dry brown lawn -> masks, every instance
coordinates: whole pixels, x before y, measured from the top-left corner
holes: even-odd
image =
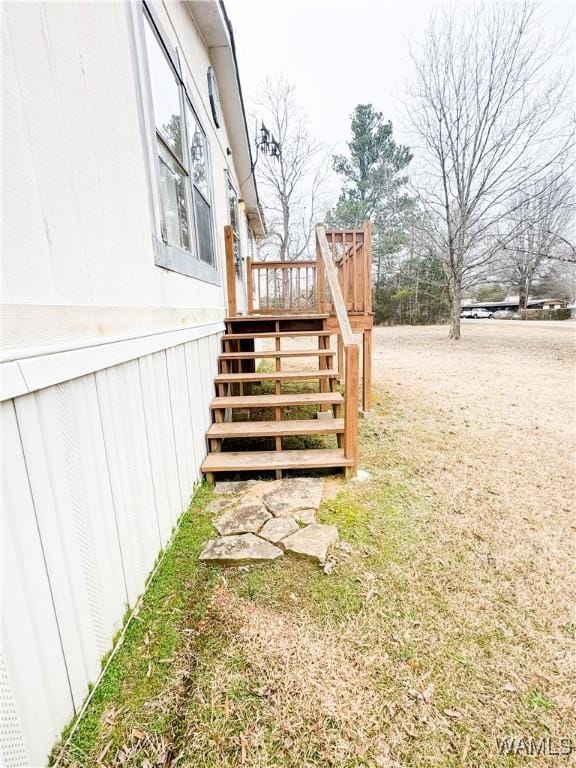
[[[518,765],[576,765],[576,740],[574,643],[576,637],[574,551],[576,528],[574,475],[576,403],[574,330],[568,327],[467,323],[460,343],[448,342],[444,327],[375,329],[374,335],[374,413],[362,421],[362,465],[372,473],[370,483],[332,487],[320,517],[336,524],[353,551],[328,577],[312,564],[290,560],[244,570],[204,571],[178,586],[172,577],[165,592],[178,594],[178,640],[170,653],[171,671],[162,679],[155,679],[167,654],[154,617],[167,600],[160,589],[139,638],[124,653],[122,673],[113,669],[111,691],[89,713],[69,754],[73,765],[287,768],[495,768]],[[559,750],[561,738],[572,739],[573,754],[515,757],[499,753],[498,738],[534,739],[532,748]],[[205,610],[197,610],[198,585],[211,592]],[[140,668],[131,660],[146,657]]]

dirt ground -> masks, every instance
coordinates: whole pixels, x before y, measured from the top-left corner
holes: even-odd
[[[575,629],[576,458],[576,334],[573,324],[534,328],[528,324],[464,323],[461,342],[448,342],[445,327],[402,327],[374,329],[374,384],[381,394],[403,403],[403,418],[399,427],[404,436],[405,452],[420,465],[423,482],[433,490],[431,499],[447,552],[468,551],[470,568],[453,607],[469,621],[473,614],[491,613],[504,594],[525,636],[511,637],[502,649],[503,657],[494,663],[515,689],[531,681],[574,712],[574,668],[573,641]],[[421,436],[422,421],[427,421],[426,439],[410,439],[413,431]]]
[[[464,323],[461,342],[448,342],[446,327],[403,327],[374,329],[374,408],[361,422],[360,457],[372,479],[362,484],[331,480],[332,492],[320,511],[320,521],[336,525],[350,552],[329,576],[312,563],[289,558],[248,568],[216,570],[197,565],[197,553],[212,527],[204,508],[212,492],[207,486],[199,492],[137,619],[66,753],[65,766],[223,768],[508,768],[525,760],[532,766],[576,766],[575,605],[575,446],[576,440],[575,327],[490,322]]]
[[[446,507],[461,513],[463,527],[481,526],[488,547],[512,568],[520,568],[528,579],[534,577],[535,599],[546,610],[569,610],[574,608],[566,583],[574,576],[573,561],[576,525],[575,503],[576,385],[576,335],[573,327],[535,328],[525,324],[493,325],[466,323],[460,343],[447,341],[444,327],[414,327],[380,328],[374,331],[374,386],[404,403],[406,432],[410,432],[410,411],[417,420],[427,410],[431,430],[436,434],[442,450],[434,451],[434,441],[428,446],[411,446],[422,462],[427,481],[443,496]]]

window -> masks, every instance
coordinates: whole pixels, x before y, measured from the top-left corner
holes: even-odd
[[[205,134],[195,114],[186,88],[179,74],[177,57],[162,42],[156,31],[156,25],[145,15],[145,36],[154,120],[154,132],[159,170],[159,189],[161,212],[162,245],[157,256],[157,263],[170,269],[213,282],[221,282],[215,267],[208,146]]]
[[[229,178],[228,179],[229,217],[233,235],[234,263],[237,275],[242,279],[242,264],[240,242],[239,217],[238,206],[238,199],[237,194]]]
[[[189,104],[186,107],[187,131],[190,147],[190,160],[192,171],[192,191],[196,224],[198,248],[198,257],[207,264],[214,264],[214,258],[211,222],[212,218],[210,202],[209,173],[207,143],[205,135]]]

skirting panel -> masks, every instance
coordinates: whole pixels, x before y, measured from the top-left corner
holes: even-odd
[[[221,335],[215,333],[0,403],[2,444],[2,559],[3,600],[0,669],[0,710],[1,714],[0,765],[26,768],[46,765],[48,756],[63,727],[80,707],[120,624],[127,605],[133,607],[161,549],[168,543],[179,516],[187,508],[206,452],[205,432],[209,422],[209,408]]]

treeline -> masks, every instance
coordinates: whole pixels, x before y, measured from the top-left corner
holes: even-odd
[[[255,166],[268,223],[268,239],[262,251],[267,257],[288,260],[303,258],[313,253],[313,222],[323,220],[335,228],[354,228],[367,218],[372,222],[373,302],[376,323],[432,323],[450,321],[450,338],[459,339],[462,302],[498,287],[501,294],[518,296],[520,308],[525,308],[529,297],[542,290],[552,298],[574,299],[574,273],[576,258],[574,175],[576,139],[573,112],[573,69],[567,66],[566,51],[546,28],[537,3],[498,1],[443,10],[431,15],[422,44],[412,49],[413,76],[406,89],[406,117],[412,124],[414,148],[395,143],[392,124],[370,104],[359,104],[352,114],[347,152],[328,158],[325,149],[308,135],[305,119],[296,106],[292,87],[282,81],[266,84],[258,106],[279,145],[278,153],[261,155]],[[336,205],[325,202],[326,167],[331,164],[342,185]]]
[[[333,168],[343,180],[339,200],[326,217],[331,226],[344,228],[358,226],[365,219],[371,219],[373,231],[373,306],[376,324],[432,324],[448,322],[453,311],[450,276],[446,263],[445,252],[436,242],[433,223],[421,202],[409,192],[408,167],[412,160],[411,150],[394,142],[392,124],[370,105],[357,105],[351,119],[351,139],[348,143],[348,156],[333,156]],[[574,301],[575,268],[566,239],[562,241],[560,233],[569,234],[573,218],[573,188],[562,173],[556,182],[533,184],[526,193],[516,195],[517,211],[513,220],[514,237],[509,237],[487,257],[479,256],[479,269],[469,273],[459,300],[499,301],[510,295],[519,296],[520,304],[526,306],[528,297],[549,297]],[[501,228],[510,227],[510,218],[503,217]],[[516,224],[522,217],[522,228]]]

